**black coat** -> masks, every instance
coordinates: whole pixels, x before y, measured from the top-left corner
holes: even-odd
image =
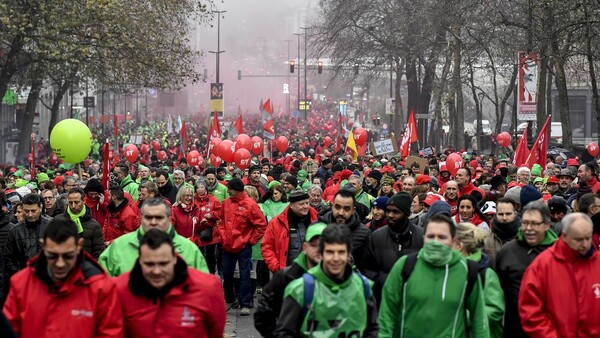
[[[9,278],[16,273],[27,266],[27,261],[38,254],[41,249],[40,239],[42,239],[46,226],[52,220],[49,217],[42,215],[37,223],[30,225],[24,221],[17,223],[10,229],[5,247],[3,249],[3,253],[5,272]]]
[[[168,199],[173,205],[176,201],[176,198],[178,190],[171,182],[170,180],[167,180],[167,183],[163,186],[158,188],[159,193],[163,198]]]
[[[101,227],[99,223],[92,217],[92,214],[90,209],[86,207],[86,212],[84,216],[80,218],[81,226],[82,224],[83,231],[79,236],[84,239],[83,245],[83,249],[91,255],[96,259],[98,259],[100,255],[105,249],[105,245]],[[67,212],[56,217],[57,219],[62,218],[71,219]]]
[[[504,337],[519,338],[528,338],[522,329],[518,309],[518,296],[521,283],[524,273],[526,269],[540,253],[552,245],[540,245],[533,247],[529,246],[525,240],[515,239],[504,245],[497,255],[496,260],[496,271],[498,275],[501,286],[504,292],[505,306],[505,314]]]
[[[346,224],[352,232],[352,248],[351,253],[354,261],[354,265],[360,270],[362,270],[367,246],[371,232],[361,221],[357,212],[354,212],[350,220]],[[332,210],[320,216],[318,220],[327,224],[336,223]]]
[[[377,300],[377,304],[381,304],[381,291],[389,273],[396,262],[399,258],[410,253],[417,252],[422,248],[424,243],[423,238],[424,233],[422,228],[417,226],[411,222],[403,233],[395,233],[387,226],[382,227],[371,234],[366,251],[363,270],[363,274],[374,282],[374,294]]]
[[[283,301],[285,288],[289,283],[298,278],[300,278],[307,271],[297,263],[294,263],[290,266],[275,272],[268,284],[263,288],[263,292],[258,299],[258,305],[254,314],[254,323],[255,327],[264,338],[271,338],[275,329]]]

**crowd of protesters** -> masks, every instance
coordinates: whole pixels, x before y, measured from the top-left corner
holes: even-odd
[[[460,152],[464,164],[452,174],[447,165],[447,157],[457,151],[450,149],[410,162],[396,154],[353,157],[323,142],[325,120],[317,115],[309,120],[309,130],[289,132],[289,149],[252,157],[252,164],[243,170],[228,162],[217,166],[206,160],[196,166],[188,164],[177,134],[164,134],[164,125],[122,128],[121,139],[140,132],[149,150],[130,163],[101,150],[102,136],[96,136],[89,159],[79,167],[57,162],[42,145],[33,176],[29,166],[5,165],[0,178],[0,296],[3,306],[2,337],[81,337],[132,336],[223,337],[226,312],[254,317],[256,329],[265,337],[329,336],[371,337],[600,337],[600,206],[599,168],[596,162],[558,156],[549,158],[545,166],[515,167],[509,157]],[[193,125],[187,150],[204,150],[206,127]],[[157,140],[169,156],[160,160],[151,142]],[[103,167],[103,157],[111,156],[110,169]],[[111,174],[108,186],[101,183],[105,173]],[[284,130],[293,121],[276,125]]]

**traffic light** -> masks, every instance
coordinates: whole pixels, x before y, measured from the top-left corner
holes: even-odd
[[[238,70],[238,80],[241,80],[242,78],[242,71],[240,70]]]
[[[359,66],[360,65],[356,64],[354,66],[354,74],[357,75],[359,74]]]
[[[290,73],[294,73],[295,64],[295,60],[291,60],[289,61],[290,69]]]
[[[317,66],[318,74],[322,74],[323,68],[323,63],[322,61],[318,61],[317,64]]]

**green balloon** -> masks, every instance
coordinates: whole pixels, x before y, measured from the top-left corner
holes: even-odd
[[[92,138],[91,130],[81,121],[76,119],[66,119],[57,123],[51,131],[50,139],[50,143],[52,150],[57,157],[68,163],[78,163],[86,159],[91,150]]]

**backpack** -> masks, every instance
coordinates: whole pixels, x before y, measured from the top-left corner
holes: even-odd
[[[314,297],[315,281],[314,276],[308,273],[304,273],[303,276],[304,287],[303,310],[303,314],[306,315],[309,310],[314,313],[311,305]],[[357,271],[353,272],[361,279],[363,283],[364,293],[365,299],[369,299],[371,295],[371,290],[369,280],[363,275]]]
[[[464,302],[465,306],[476,283],[478,273],[480,276],[481,282],[483,287],[485,279],[485,272],[487,268],[479,270],[478,263],[472,260],[467,259],[468,274],[467,277],[467,286],[464,298]],[[408,254],[406,260],[401,273],[403,284],[407,281],[414,269],[417,261],[418,252]]]

